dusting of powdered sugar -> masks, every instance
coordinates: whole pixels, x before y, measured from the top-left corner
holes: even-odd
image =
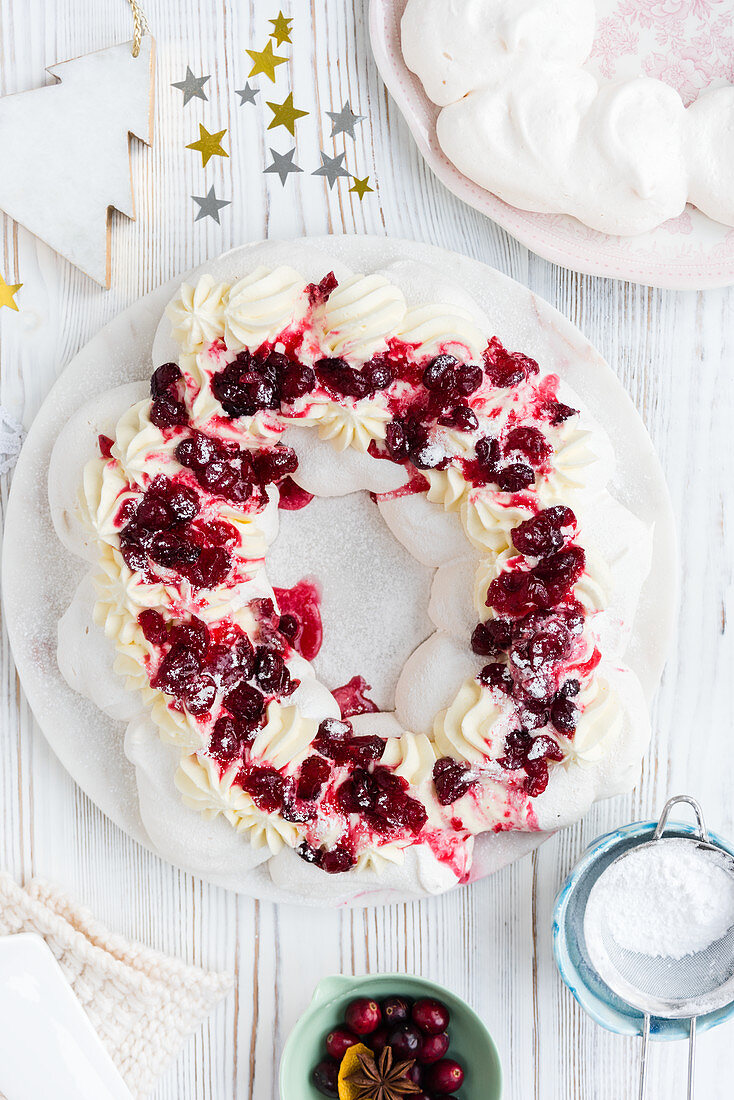
[[[587,908],[586,923],[601,921],[620,948],[652,957],[662,957],[678,960],[707,948],[725,935],[734,924],[734,876],[729,868],[731,861],[724,853],[720,855],[687,840],[671,838],[640,847],[610,866],[602,875],[592,890]]]

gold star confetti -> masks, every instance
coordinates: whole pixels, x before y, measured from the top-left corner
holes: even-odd
[[[6,306],[11,309],[16,311],[20,310],[17,304],[14,300],[14,296],[21,288],[23,284],[8,285],[2,275],[0,275],[0,308]]]
[[[294,136],[294,125],[296,120],[301,117],[306,116],[308,112],[295,108],[293,102],[293,94],[289,93],[282,104],[267,101],[267,105],[273,113],[273,118],[268,127],[270,129],[283,126]]]
[[[186,146],[186,148],[200,152],[202,157],[202,165],[206,166],[209,160],[214,156],[228,157],[230,155],[222,148],[221,141],[227,131],[226,129],[215,133],[209,133],[201,123],[199,125],[200,135],[199,140]]]
[[[362,179],[356,177],[353,177],[354,182],[352,187],[349,188],[350,192],[353,192],[357,194],[361,202],[367,192],[374,192],[373,188],[369,186],[369,176]]]
[[[284,63],[289,59],[274,54],[272,42],[269,39],[264,50],[260,52],[249,50],[246,51],[254,62],[253,68],[248,75],[248,78],[261,74],[265,75],[273,82],[275,82],[275,68],[279,65]]]
[[[281,10],[279,12],[277,18],[268,20],[273,26],[273,31],[269,36],[276,40],[276,45],[280,46],[285,43],[291,44],[291,37],[293,19],[285,17]]]

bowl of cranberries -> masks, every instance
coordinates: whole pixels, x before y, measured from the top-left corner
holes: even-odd
[[[498,1053],[488,1030],[473,1010],[455,994],[421,978],[402,975],[376,975],[360,977],[331,977],[319,983],[310,1006],[289,1037],[281,1061],[280,1078],[281,1100],[321,1100],[326,1097],[342,1100],[500,1100],[502,1079]]]

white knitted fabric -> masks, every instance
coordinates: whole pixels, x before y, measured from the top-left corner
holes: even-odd
[[[75,905],[66,895],[43,881],[33,880],[24,890],[8,874],[0,874],[0,936],[29,930],[42,936],[55,956],[102,1041],[134,1096],[142,1097],[151,1090],[163,1070],[188,1037],[232,987],[231,976],[189,966],[113,934],[96,922],[88,911]]]

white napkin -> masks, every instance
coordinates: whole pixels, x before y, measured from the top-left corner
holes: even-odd
[[[0,935],[34,931],[45,939],[131,1092],[141,1098],[148,1092],[184,1042],[233,986],[231,976],[192,967],[109,932],[59,890],[43,881],[33,880],[24,890],[8,874],[0,874]]]

